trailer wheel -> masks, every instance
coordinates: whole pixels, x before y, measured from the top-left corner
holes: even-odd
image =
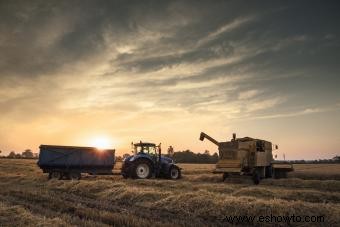
[[[124,172],[122,172],[121,174],[125,180],[126,179],[129,177],[125,172]]]
[[[180,169],[176,166],[172,166],[169,171],[168,176],[169,179],[176,180],[180,178],[181,177],[181,173]]]
[[[132,170],[133,168],[132,174],[133,172],[133,177],[139,179],[146,179],[151,177],[152,175],[152,169],[150,163],[146,160],[141,159],[134,162]]]
[[[259,171],[254,171],[253,173],[252,180],[253,178],[253,183],[256,185],[258,185],[260,181],[260,176],[258,172]]]
[[[79,172],[71,172],[67,174],[69,179],[72,180],[80,180],[81,178],[81,173]]]
[[[227,173],[223,173],[222,179],[223,183],[227,177],[228,179],[229,174]]]
[[[61,172],[53,171],[51,172],[49,172],[48,180],[49,179],[56,179],[60,180],[62,177],[62,176]]]

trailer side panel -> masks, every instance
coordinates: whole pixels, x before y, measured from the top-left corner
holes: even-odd
[[[78,172],[97,173],[111,173],[115,163],[115,150],[101,150],[91,147],[81,147],[63,146],[45,145],[41,145],[39,157],[38,166],[44,170],[44,172],[49,172],[49,170],[56,170],[67,172],[65,171],[77,170]]]

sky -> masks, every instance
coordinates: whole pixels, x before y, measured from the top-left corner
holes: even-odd
[[[281,160],[284,154],[287,159],[318,159],[331,158],[340,154],[340,5],[338,1],[79,1],[12,1],[0,0],[0,148],[5,155],[13,150],[21,152],[28,148],[37,151],[40,144],[52,144],[90,146],[94,141],[107,140],[110,147],[116,148],[118,154],[130,152],[130,143],[141,141],[161,142],[164,150],[171,144],[176,151],[189,149],[195,152],[202,152],[207,149],[212,153],[218,148],[208,141],[201,142],[198,138],[202,130],[219,141],[230,140],[234,131],[239,138],[246,136],[268,140],[280,146],[275,152]]]

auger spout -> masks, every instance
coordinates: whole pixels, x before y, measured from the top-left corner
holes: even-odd
[[[216,145],[219,146],[219,142],[214,139],[205,133],[203,132],[201,132],[199,140],[200,139],[202,141],[203,141],[205,137],[207,139]]]

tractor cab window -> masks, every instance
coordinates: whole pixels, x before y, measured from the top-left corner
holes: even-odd
[[[259,140],[257,141],[256,142],[256,151],[259,152],[264,152],[265,151],[264,142]]]
[[[151,155],[155,155],[155,156],[157,155],[156,148],[154,146],[150,146],[146,145],[145,146],[139,145],[137,146],[135,146],[135,152],[138,153],[143,153]]]
[[[155,147],[151,146],[150,148],[149,146],[149,154],[152,155],[157,155]]]
[[[142,146],[135,146],[135,153],[143,153],[144,151]]]
[[[135,146],[135,153],[148,153],[148,151],[147,147],[143,146]]]
[[[145,153],[149,153],[149,150],[147,146],[143,146],[142,148],[142,152]]]

